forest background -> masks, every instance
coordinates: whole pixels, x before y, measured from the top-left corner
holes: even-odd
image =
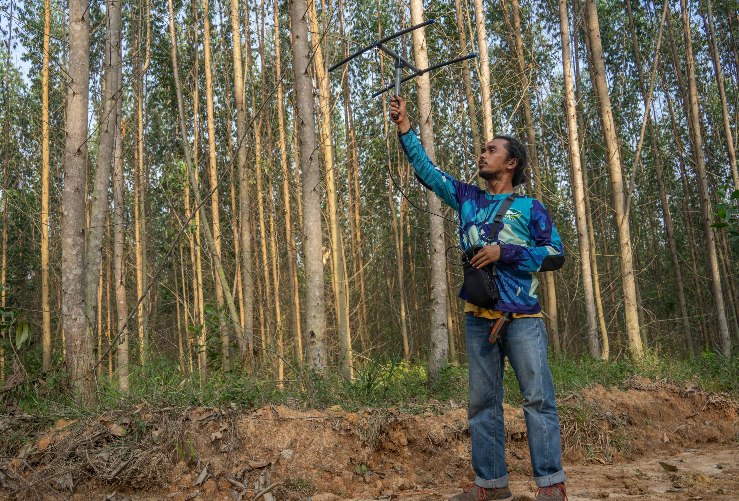
[[[392,82],[392,61],[377,50],[329,75],[327,68],[354,50],[403,27],[434,18],[436,23],[392,45],[422,66],[475,51],[478,57],[406,83],[402,89],[429,154],[443,170],[473,183],[480,146],[495,133],[514,134],[528,145],[531,177],[525,189],[547,205],[564,242],[567,263],[561,271],[540,275],[540,289],[556,370],[583,382],[629,371],[708,378],[718,389],[736,391],[739,363],[731,348],[739,343],[737,118],[739,111],[739,7],[736,1],[573,1],[420,2],[267,0],[9,2],[0,2],[2,221],[0,377],[4,396],[67,398],[87,404],[140,391],[151,399],[164,386],[170,398],[234,398],[238,387],[254,398],[256,386],[276,392],[312,385],[314,404],[336,401],[313,385],[322,374],[367,389],[400,374],[449,389],[464,378],[464,316],[456,292],[462,278],[454,215],[415,180],[387,118],[389,93],[374,99],[371,92]]]

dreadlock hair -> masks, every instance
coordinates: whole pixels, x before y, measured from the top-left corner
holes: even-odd
[[[524,145],[514,137],[506,135],[496,135],[493,139],[502,139],[507,142],[506,147],[508,155],[508,160],[514,158],[518,161],[513,175],[512,184],[515,187],[526,182],[527,178],[525,171],[527,166],[528,158],[527,151]]]

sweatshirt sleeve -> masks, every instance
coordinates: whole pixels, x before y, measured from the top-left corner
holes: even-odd
[[[547,210],[539,200],[534,199],[532,204],[529,225],[529,230],[534,246],[527,246],[515,244],[501,243],[501,255],[498,263],[512,267],[520,271],[532,272],[557,270],[564,265],[564,255],[563,246],[558,232]]]
[[[408,159],[421,183],[431,190],[447,204],[455,210],[459,211],[459,191],[462,183],[443,171],[433,164],[414,132],[411,128],[408,132],[399,135],[400,143]]]

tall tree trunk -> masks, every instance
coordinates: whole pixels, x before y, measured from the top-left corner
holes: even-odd
[[[591,266],[592,260],[590,242],[588,236],[586,209],[586,197],[582,171],[580,152],[580,142],[578,130],[576,105],[571,64],[571,57],[569,43],[569,28],[567,6],[567,0],[559,0],[559,7],[562,47],[563,67],[568,135],[568,144],[572,168],[572,182],[575,212],[575,219],[578,236],[578,240],[588,334],[588,344],[591,357],[599,359],[602,354],[598,341],[598,337],[595,300]]]
[[[282,175],[282,181],[283,209],[285,221],[285,242],[287,246],[288,272],[289,291],[291,292],[291,302],[292,334],[296,358],[299,365],[302,365],[303,353],[302,340],[301,309],[297,271],[297,248],[295,244],[293,233],[292,218],[289,184],[290,180],[287,153],[287,141],[285,132],[284,93],[282,82],[281,51],[280,39],[279,6],[277,0],[275,0],[274,6],[275,66],[277,86],[277,103],[279,138],[280,160]]]
[[[472,93],[469,60],[462,61],[462,73],[469,118],[475,159],[478,159],[481,153],[481,141],[477,118],[477,105]],[[463,53],[467,48],[467,30],[465,26],[465,14],[462,10],[469,8],[466,4],[463,8],[461,0],[455,0],[455,9],[457,29],[460,47]]]
[[[96,300],[99,295],[98,286],[101,267],[101,259],[103,240],[103,233],[108,206],[108,196],[113,158],[115,139],[118,123],[117,102],[120,98],[122,72],[121,57],[122,46],[121,41],[121,0],[106,0],[108,40],[105,49],[104,98],[102,114],[99,120],[100,139],[90,212],[90,224],[87,236],[87,244],[85,268],[85,305],[87,321],[88,336],[93,338]],[[102,333],[98,331],[98,338],[101,339]]]
[[[122,141],[124,124],[120,124],[116,130],[114,153],[113,178],[113,249],[114,273],[117,327],[116,332],[117,346],[116,353],[119,390],[125,394],[129,391],[128,318],[128,308],[126,294],[124,266],[124,199],[123,192],[124,186]],[[121,109],[120,99],[117,104],[118,111]]]
[[[232,90],[230,80],[231,70],[228,57],[223,57],[223,66],[225,97],[225,106],[221,108],[220,117],[227,125],[227,140],[229,156],[227,162],[229,166],[229,195],[232,219],[232,238],[234,261],[232,294],[235,298],[239,313],[240,324],[243,332],[245,325],[245,319],[243,289],[240,261],[240,233],[238,213],[236,179],[235,169],[237,152],[234,142],[231,120],[233,116],[233,109],[231,105],[231,94]],[[219,4],[220,45],[222,54],[226,54],[228,45],[227,32],[229,28],[224,19],[223,14],[227,7],[223,4]],[[243,351],[243,339],[237,339],[240,355]],[[236,42],[240,45],[240,33],[237,32]]]
[[[680,179],[683,187],[682,210],[686,236],[687,246],[691,255],[691,267],[689,275],[693,278],[695,301],[698,311],[705,311],[701,293],[703,288],[699,281],[699,270],[696,252],[696,241],[694,227],[689,208],[695,205],[692,195],[692,191],[686,175],[686,156],[678,130],[671,97],[669,92],[665,92],[666,101],[676,147],[678,164],[680,173]],[[698,326],[701,338],[704,340],[703,349],[707,349],[707,330],[705,315],[698,315]],[[664,89],[668,89],[664,73],[660,73]]]
[[[148,300],[143,294],[147,287],[146,233],[145,216],[145,198],[146,184],[144,150],[144,137],[143,100],[145,75],[149,65],[149,0],[146,1],[146,39],[144,49],[144,61],[141,60],[141,41],[137,31],[135,35],[136,54],[134,58],[134,65],[136,76],[134,83],[134,91],[136,103],[135,152],[134,193],[134,214],[136,265],[138,336],[139,340],[139,357],[141,365],[145,363],[148,350],[148,335],[146,309]],[[139,11],[139,25],[142,23]]]
[[[595,0],[586,0],[586,11],[592,57],[593,72],[595,76],[594,86],[596,91],[607,151],[607,162],[609,169],[612,198],[620,248],[619,252],[624,300],[624,309],[627,337],[631,354],[637,359],[643,354],[638,317],[638,307],[629,222],[625,214],[625,206],[621,160],[615,123],[613,118],[602,47],[598,17]]]
[[[739,172],[737,165],[735,146],[731,127],[722,67],[717,44],[715,38],[715,31],[714,26],[711,0],[705,0],[707,11],[707,21],[704,16],[712,61],[721,104],[723,122],[727,151],[735,189],[739,189]]]
[[[273,289],[272,300],[275,310],[276,357],[277,369],[277,381],[282,388],[284,377],[284,332],[280,294],[279,259],[277,247],[277,231],[275,227],[276,211],[275,200],[275,194],[272,188],[274,185],[274,177],[270,172],[267,179],[269,188],[268,193],[270,204],[269,226],[270,240],[270,257]],[[271,152],[273,149],[271,132],[268,136],[268,147]]]
[[[199,373],[202,379],[206,376],[207,368],[207,324],[205,318],[205,310],[202,248],[201,233],[202,229],[201,222],[201,211],[196,208],[194,216],[194,226],[193,231],[195,235],[195,244],[194,249],[196,269],[195,277],[196,281],[196,302],[199,324],[197,344],[197,355]],[[199,134],[200,130],[199,119],[199,84],[198,15],[197,0],[192,0],[193,28],[193,40],[194,54],[192,99],[193,113],[193,147],[192,151],[194,170],[195,183],[193,187],[193,191],[199,191],[200,187],[199,170]],[[189,195],[190,191],[189,174],[186,173],[185,201],[186,205],[186,212],[189,204]]]
[[[586,224],[588,231],[588,240],[591,251],[591,264],[595,302],[601,343],[601,358],[607,360],[610,355],[610,344],[603,305],[602,294],[596,244],[594,234],[594,226],[590,202],[590,186],[587,165],[582,165],[583,184],[585,195],[585,206]],[[573,29],[575,93],[578,131],[583,134],[580,138],[580,158],[584,160],[585,145],[587,141],[587,131],[584,126],[583,105],[581,94],[578,33],[581,28]],[[579,26],[580,0],[575,0],[573,6],[573,26]]]
[[[112,337],[113,328],[112,323],[111,285],[113,278],[112,271],[113,251],[113,238],[111,228],[111,221],[112,215],[110,209],[108,209],[106,220],[106,236],[108,243],[108,247],[106,263],[106,348],[108,367],[107,375],[109,380],[113,381],[113,360]]]
[[[728,358],[731,352],[731,344],[725,308],[717,255],[714,231],[711,227],[713,215],[711,202],[709,194],[708,183],[702,150],[702,138],[698,102],[698,93],[695,74],[695,63],[693,58],[691,29],[686,0],[681,0],[681,7],[682,13],[688,75],[689,114],[688,118],[689,128],[692,137],[695,150],[696,166],[696,175],[698,183],[700,204],[708,254],[709,267],[712,281],[712,289],[715,309],[717,317],[722,352],[724,356]]]
[[[402,206],[400,210],[400,223],[398,219],[398,211],[395,206],[393,180],[389,179],[387,192],[390,214],[396,260],[395,264],[396,276],[398,283],[397,295],[390,288],[387,292],[390,298],[397,297],[399,304],[399,322],[404,360],[410,360],[411,353],[408,328],[405,274],[404,267],[405,261],[403,241],[403,217]],[[389,120],[383,120],[386,147],[387,165],[388,173],[392,172],[392,158],[390,146]],[[384,98],[382,104],[383,117],[388,115],[387,102]],[[403,162],[402,158],[397,157],[398,172]],[[380,74],[384,73],[383,63],[380,61]]]
[[[42,95],[42,154],[41,177],[41,277],[42,343],[43,348],[42,363],[43,371],[51,370],[52,355],[51,346],[51,320],[49,300],[49,184],[50,162],[49,129],[49,61],[51,18],[51,11],[50,0],[44,0],[44,25],[42,71],[41,91]]]
[[[332,280],[336,303],[337,332],[340,352],[340,363],[343,375],[347,379],[353,379],[353,361],[351,335],[349,320],[348,288],[346,268],[343,257],[344,253],[340,231],[338,216],[337,188],[335,178],[333,145],[331,123],[330,85],[323,56],[323,52],[320,42],[320,32],[314,0],[309,5],[308,15],[313,35],[311,39],[312,48],[314,53],[314,70],[319,89],[321,143],[323,156],[328,206],[328,215],[330,230],[330,240],[332,260]]]
[[[270,284],[269,273],[269,259],[267,247],[268,238],[265,219],[263,184],[264,166],[266,160],[262,152],[262,133],[265,120],[265,113],[258,111],[266,105],[266,65],[264,59],[264,0],[262,0],[260,9],[261,21],[258,21],[258,49],[260,58],[261,99],[257,102],[257,85],[253,76],[254,65],[246,64],[250,68],[249,77],[252,99],[252,107],[256,115],[256,126],[254,134],[256,175],[256,196],[258,212],[259,236],[261,264],[257,264],[257,268],[262,269],[260,297],[263,299],[263,305],[260,309],[260,336],[261,342],[260,347],[262,359],[266,360],[268,347],[270,342],[270,336],[273,331],[272,326],[272,301],[264,301],[268,296]],[[247,45],[247,62],[251,59],[251,47]]]
[[[190,332],[190,326],[196,324],[190,311],[189,298],[189,293],[187,288],[187,284],[185,272],[185,262],[183,248],[183,244],[180,242],[180,273],[182,286],[184,335],[186,364],[187,373],[192,374],[193,370],[192,355],[192,346]],[[194,267],[191,260],[190,265],[194,276]],[[188,183],[186,179],[184,183]]]
[[[483,5],[483,0],[474,0],[476,26],[480,69],[479,73],[482,101],[481,101],[483,120],[483,142],[485,143],[493,139],[494,133],[492,110],[492,97],[488,48],[487,35]],[[418,30],[413,32],[415,42]],[[417,65],[420,64],[416,59]],[[426,66],[418,66],[422,68]]]
[[[96,288],[96,308],[92,309],[97,313],[96,324],[96,328],[90,329],[90,333],[97,339],[96,368],[96,374],[99,380],[102,376],[103,348],[102,340],[103,336],[102,327],[102,311],[103,289],[103,262],[101,258],[98,271],[98,284]],[[88,320],[88,327],[90,322]]]
[[[180,294],[180,289],[178,277],[177,259],[173,258],[172,261],[172,273],[174,284],[174,296],[176,308],[176,325],[177,335],[178,363],[180,372],[186,374],[185,357],[185,353],[183,339],[183,330],[180,306],[181,298],[184,298],[184,293]],[[187,325],[185,322],[185,330],[187,329]],[[180,268],[182,267],[180,263]]]
[[[10,148],[4,144],[3,151],[2,205],[3,216],[2,233],[2,249],[0,261],[0,308],[5,309],[7,296],[7,258],[8,236],[8,197],[10,157]],[[12,46],[12,36],[13,4],[11,3],[9,15],[8,34],[6,53],[4,84],[5,95],[4,99],[5,107],[2,133],[2,137],[9,137],[10,131],[10,74]],[[0,381],[4,380],[6,362],[4,348],[0,345]],[[4,327],[0,335],[5,336],[8,329]]]
[[[327,360],[326,346],[324,337],[326,325],[324,299],[322,250],[321,251],[322,226],[320,208],[320,176],[317,160],[317,145],[316,141],[312,82],[309,71],[312,56],[308,36],[307,22],[305,17],[308,9],[305,0],[289,0],[292,42],[291,46],[295,86],[296,112],[299,134],[300,163],[302,174],[302,186],[303,194],[305,271],[306,301],[307,363],[312,369],[320,371],[326,368]]]
[[[61,231],[62,253],[62,317],[66,340],[66,363],[70,380],[77,398],[88,405],[96,401],[93,344],[85,329],[84,262],[85,246],[84,232],[85,216],[85,182],[87,170],[87,152],[89,81],[89,60],[90,50],[87,11],[88,3],[83,0],[69,0],[70,35],[69,40],[69,76],[65,130],[66,138],[64,159],[63,220]]]
[[[222,261],[221,242],[221,236],[217,164],[216,155],[215,130],[215,120],[213,96],[213,83],[211,61],[211,46],[209,4],[208,0],[202,0],[204,32],[204,63],[206,86],[206,104],[207,116],[209,171],[211,212],[213,235],[215,246],[214,252],[218,255],[218,259]],[[223,370],[229,370],[230,366],[229,353],[229,332],[224,315],[224,289],[228,287],[228,282],[220,282],[219,273],[215,273],[215,292],[220,335],[222,364]]]
[[[437,380],[448,360],[448,344],[446,264],[443,220],[434,214],[441,214],[441,203],[434,193],[427,191],[427,203],[429,212],[431,268],[431,290],[430,305],[431,311],[430,326],[429,379],[432,384]],[[418,108],[421,140],[431,161],[435,162],[434,132],[431,111],[430,82],[428,73],[417,78],[418,92]],[[428,67],[428,61],[425,28],[413,31],[414,55],[417,66],[421,68]],[[414,25],[423,22],[423,6],[421,0],[411,0],[411,21]],[[490,114],[489,125],[486,117],[486,139],[492,139],[492,119]],[[486,46],[480,46],[480,53],[485,52]],[[480,22],[485,18],[478,18],[478,29]],[[489,95],[486,107],[490,107]],[[483,108],[486,102],[483,97]],[[477,5],[481,0],[475,0]]]
[[[252,366],[254,324],[254,284],[252,266],[252,240],[249,223],[250,202],[247,160],[247,152],[245,141],[247,125],[246,120],[244,73],[242,65],[241,37],[240,32],[240,17],[238,0],[230,0],[231,14],[232,45],[234,76],[234,93],[237,112],[237,149],[239,181],[239,215],[240,231],[239,236],[241,253],[239,257],[243,288],[244,336],[240,342],[241,360],[243,365]]]

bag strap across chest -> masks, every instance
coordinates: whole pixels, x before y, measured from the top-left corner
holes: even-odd
[[[518,194],[512,193],[505,199],[501,203],[494,217],[492,230],[490,235],[496,239],[500,228],[502,224],[503,219],[508,210],[512,205]]]

